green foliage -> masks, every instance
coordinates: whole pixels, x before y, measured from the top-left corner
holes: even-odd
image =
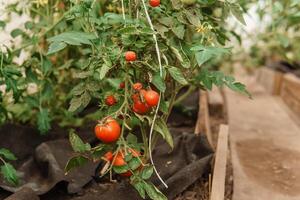
[[[211,90],[213,86],[214,85],[218,87],[221,87],[226,86],[233,90],[237,92],[239,92],[248,96],[251,97],[251,95],[247,90],[245,85],[239,82],[236,82],[234,77],[223,74],[221,71],[209,71],[206,69],[202,69],[204,70],[201,70],[197,77],[195,79],[196,82],[201,84],[205,89]]]
[[[0,159],[2,163],[2,164],[0,167],[0,172],[1,174],[8,183],[14,186],[17,186],[19,182],[19,179],[17,175],[17,172],[13,166],[9,163],[4,160],[13,161],[17,159],[14,154],[7,149],[3,148],[1,148],[0,151]]]
[[[5,159],[13,161],[13,160],[17,160],[17,159],[13,153],[12,153],[7,149],[1,148],[0,151],[0,156],[4,158]]]
[[[90,144],[86,143],[83,142],[78,135],[73,132],[75,131],[70,131],[69,136],[69,140],[74,151],[80,153],[87,152],[85,151],[90,151],[91,149],[91,148]]]
[[[80,167],[87,163],[88,162],[88,158],[87,158],[83,156],[74,156],[76,157],[72,157],[71,160],[70,158],[65,167],[65,172],[66,174],[70,172],[68,171],[70,171],[75,168]]]
[[[149,142],[155,146],[155,141],[150,141],[147,131],[154,127],[154,138],[160,134],[173,149],[174,145],[172,136],[168,129],[166,122],[171,111],[178,91],[186,85],[194,85],[211,90],[212,85],[226,86],[236,91],[249,95],[244,85],[217,71],[208,70],[213,61],[231,53],[226,46],[232,31],[227,29],[225,21],[230,13],[244,24],[243,9],[239,4],[226,1],[209,0],[185,1],[180,0],[162,1],[160,6],[156,8],[149,7],[147,0],[145,8],[143,2],[91,0],[65,1],[54,0],[44,4],[40,2],[33,3],[29,13],[33,20],[27,21],[23,27],[31,32],[21,29],[12,30],[11,36],[22,38],[22,45],[20,49],[7,50],[1,53],[0,82],[6,85],[6,94],[1,94],[1,104],[0,108],[3,118],[2,123],[6,120],[36,123],[42,135],[49,131],[52,123],[70,127],[80,126],[92,121],[100,120],[109,116],[118,120],[122,129],[120,139],[114,143],[93,146],[83,141],[72,130],[68,136],[75,154],[68,162],[65,169],[66,173],[72,169],[84,165],[90,160],[96,162],[100,160],[107,162],[109,167],[103,174],[113,171],[118,174],[131,172],[130,181],[142,197],[158,200],[168,199],[149,181],[154,169],[149,163]],[[147,114],[143,115],[133,112],[134,95],[139,95],[143,104],[145,98],[131,87],[136,82],[142,82],[144,89],[156,90],[160,95],[160,105],[156,112],[156,107],[151,108]],[[112,151],[114,160],[117,154],[124,152],[125,166],[113,166],[113,162],[102,158],[107,151]],[[19,65],[13,61],[24,48],[31,53],[24,63]],[[124,57],[125,51],[135,51],[138,60],[128,63]],[[118,102],[114,106],[105,105],[105,98],[112,94]],[[5,101],[9,92],[13,94],[13,101]],[[142,144],[137,141],[136,134],[141,134]],[[143,152],[143,155],[134,155],[134,151]],[[16,5],[12,5],[11,10],[17,10]],[[5,27],[5,23],[0,23],[0,27]],[[120,83],[124,83],[124,87],[120,89]],[[8,177],[13,177],[7,173]]]

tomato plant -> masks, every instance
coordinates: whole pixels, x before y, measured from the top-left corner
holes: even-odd
[[[205,0],[190,1],[182,0],[158,1],[134,0],[109,1],[103,0],[72,0],[68,1],[54,0],[44,3],[39,1],[29,6],[31,21],[26,22],[25,30],[19,29],[13,30],[12,37],[22,37],[22,48],[4,48],[1,52],[0,74],[2,83],[6,86],[5,92],[1,92],[2,122],[12,120],[37,124],[40,131],[44,134],[51,128],[51,123],[57,123],[61,126],[83,126],[85,121],[92,120],[99,123],[95,126],[95,135],[101,141],[95,146],[85,143],[71,130],[70,135],[70,142],[77,155],[70,159],[66,167],[66,172],[89,161],[98,162],[104,159],[108,164],[102,175],[114,173],[131,177],[130,182],[143,198],[149,197],[156,200],[167,198],[148,180],[154,172],[165,186],[167,186],[157,172],[151,153],[159,136],[163,137],[172,149],[174,145],[171,134],[168,129],[166,122],[175,103],[178,92],[187,87],[189,92],[195,88],[210,89],[214,86],[227,86],[235,91],[249,95],[244,85],[238,82],[233,78],[209,67],[213,60],[229,54],[232,49],[225,45],[229,39],[225,21],[231,12],[243,24],[243,11],[238,3],[233,3],[229,1]],[[30,56],[20,66],[12,60],[23,50],[30,52]],[[86,108],[95,106],[101,101],[97,112],[81,115]],[[17,5],[12,5],[7,9],[17,10]],[[5,100],[11,94],[13,101]],[[137,135],[141,135],[142,141],[137,140]],[[214,14],[217,9],[218,15]]]

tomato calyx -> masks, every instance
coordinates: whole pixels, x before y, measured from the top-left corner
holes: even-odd
[[[136,83],[134,83],[132,87],[133,87],[134,90],[139,91],[143,88],[143,87],[142,83],[138,82]]]

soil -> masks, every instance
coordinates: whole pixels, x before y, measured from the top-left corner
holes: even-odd
[[[173,200],[209,200],[210,187],[211,183],[211,174],[208,175],[208,176],[198,181],[187,189],[187,190]],[[212,133],[213,143],[215,147],[217,144],[219,128],[221,124],[227,124],[228,122],[227,116],[225,116],[221,110],[223,109],[218,105],[211,105],[209,106],[210,116],[210,120]],[[233,171],[230,157],[228,157],[227,165],[226,170],[225,196],[225,200],[230,200],[232,199],[233,189]],[[227,154],[230,155],[230,153]]]
[[[271,139],[254,139],[250,140],[246,140],[237,142],[237,150],[239,158],[244,170],[248,177],[263,187],[280,193],[286,195],[292,196],[296,196],[300,194],[300,173],[299,169],[300,163],[300,152],[290,150],[286,148],[280,147],[273,143]]]

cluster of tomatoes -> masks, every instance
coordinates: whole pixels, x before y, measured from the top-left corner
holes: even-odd
[[[135,92],[132,96],[133,103],[132,110],[136,113],[141,115],[146,114],[154,107],[158,105],[160,96],[159,93],[151,89],[149,89],[145,90],[142,83],[136,82],[138,83],[134,83],[132,87]],[[127,51],[125,54],[125,60],[128,62],[132,62],[136,60],[137,58],[136,53],[132,51]],[[108,106],[112,106],[116,104],[117,100],[115,96],[114,95],[110,95],[105,98],[105,104]],[[119,87],[122,89],[125,88],[125,84],[126,83],[122,82]]]
[[[151,109],[155,107],[159,104],[160,94],[152,89],[144,89],[143,84],[138,82],[132,85],[132,90],[133,92],[131,97],[132,101],[132,108],[131,106],[132,111],[138,114],[142,115],[146,114],[151,111]],[[121,127],[118,121],[111,117],[107,117],[97,124],[94,129],[95,134],[98,139],[104,143],[112,143],[117,142],[121,134]],[[121,150],[114,153],[110,151],[104,155],[104,159],[109,162],[114,166],[123,166],[127,164],[125,160],[125,156],[129,153],[134,157],[139,157],[141,153],[133,149],[127,149],[125,150]],[[131,62],[136,61],[137,57],[136,53],[132,51],[128,51],[124,54],[126,62]],[[114,95],[110,95],[105,98],[105,104],[108,106],[112,106],[116,104],[117,100]],[[121,82],[119,86],[121,90],[125,88],[125,82]],[[124,176],[131,176],[131,172],[129,171],[120,175]]]

